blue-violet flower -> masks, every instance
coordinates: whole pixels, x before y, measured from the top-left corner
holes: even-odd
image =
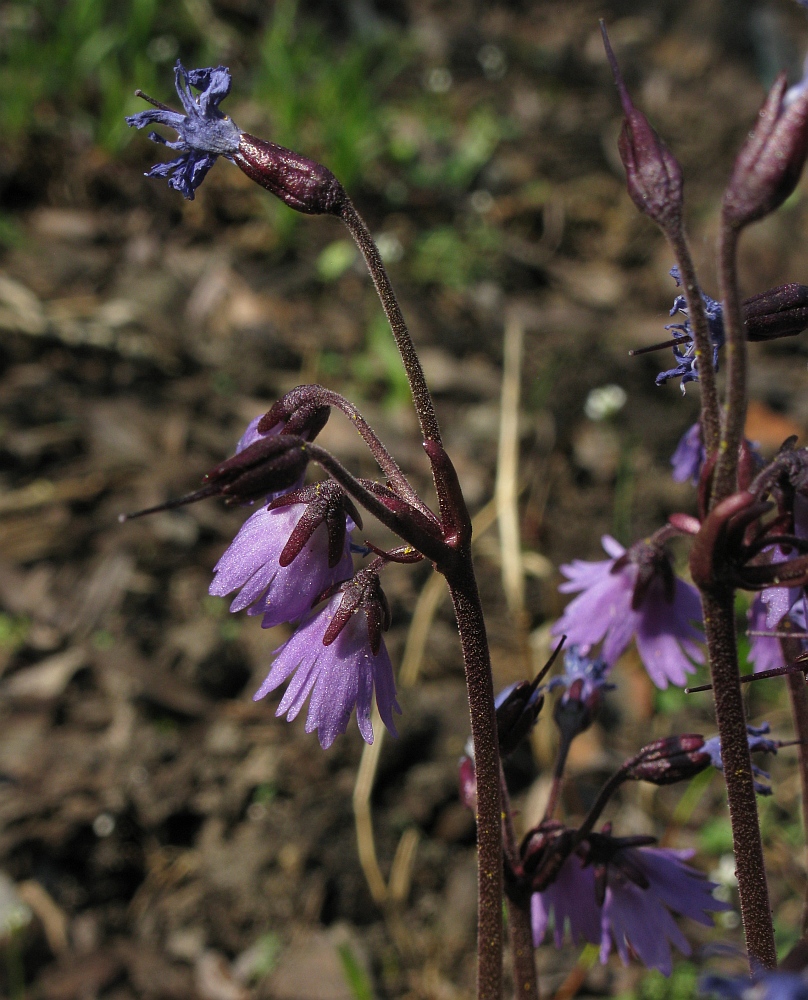
[[[674,368],[660,373],[656,379],[656,384],[660,385],[673,378],[681,377],[681,389],[684,394],[687,381],[698,381],[696,346],[692,334],[685,295],[677,295],[670,312],[671,317],[678,313],[686,317],[683,323],[667,325],[665,329],[674,331],[676,335],[689,339],[673,346],[674,357],[677,363]],[[702,291],[702,297],[705,307],[710,337],[713,348],[713,366],[718,371],[718,353],[725,340],[723,322],[723,312],[721,304]],[[678,267],[674,266],[669,272],[678,287],[682,286]]]
[[[241,131],[231,119],[219,110],[219,104],[230,93],[231,79],[229,70],[222,66],[187,71],[178,60],[175,66],[175,86],[184,110],[183,114],[161,105],[126,118],[127,125],[140,129],[153,124],[165,125],[175,130],[180,138],[172,143],[154,131],[149,134],[149,138],[181,153],[177,159],[153,166],[145,176],[167,177],[169,187],[183,194],[186,199],[193,200],[195,192],[220,154],[230,159],[239,147]],[[195,98],[191,87],[200,92]]]

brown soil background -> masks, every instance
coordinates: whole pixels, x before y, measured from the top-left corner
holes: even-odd
[[[368,279],[352,268],[330,285],[317,278],[317,255],[342,234],[332,219],[303,220],[281,255],[257,190],[230,164],[219,162],[192,204],[141,174],[158,156],[144,139],[114,159],[81,139],[46,145],[34,138],[0,157],[0,200],[25,237],[0,258],[0,596],[8,635],[0,652],[0,865],[35,916],[6,946],[5,991],[10,996],[22,962],[26,996],[54,999],[349,1000],[340,946],[379,998],[466,998],[474,993],[475,829],[456,797],[456,764],[468,732],[461,659],[447,601],[430,627],[417,683],[403,690],[400,738],[384,742],[372,796],[376,849],[386,877],[403,832],[418,834],[400,903],[374,903],[358,860],[351,798],[363,745],[354,727],[327,752],[296,723],[274,719],[277,694],[256,705],[251,699],[285,630],[264,634],[257,619],[228,615],[226,602],[206,597],[212,568],[245,516],[212,501],[120,526],[116,515],[192,490],[204,472],[230,453],[245,424],[291,386],[314,379],[353,396],[428,497],[427,471],[411,410],[390,400],[384,366],[364,339],[377,308]],[[722,181],[762,99],[767,58],[797,71],[808,31],[797,5],[736,3],[408,3],[396,10],[402,40],[420,46],[403,84],[416,92],[429,68],[449,66],[455,83],[441,99],[460,119],[488,100],[520,124],[520,136],[502,141],[471,186],[490,200],[440,191],[391,209],[369,186],[354,193],[373,231],[397,235],[405,258],[390,269],[435,393],[448,447],[475,512],[492,498],[497,455],[504,320],[523,326],[520,513],[526,561],[526,618],[515,622],[504,599],[496,527],[480,535],[476,549],[498,688],[537,669],[547,650],[547,629],[561,609],[557,565],[572,557],[597,558],[602,532],[630,541],[693,503],[689,487],[673,484],[666,462],[697,411],[697,392],[655,387],[656,358],[628,359],[627,349],[660,340],[673,293],[668,248],[626,195],[615,150],[620,110],[598,42],[597,17],[606,16],[630,88],[683,164],[693,245],[706,291],[716,292],[713,249]],[[571,819],[581,815],[605,775],[643,740],[679,729],[713,732],[709,697],[659,700],[633,653],[626,655],[604,719],[576,747],[563,809]],[[750,435],[768,452],[808,424],[806,336],[752,351]],[[481,207],[502,238],[483,275],[462,289],[414,280],[406,262],[420,232],[438,224],[463,225]],[[808,276],[808,208],[803,187],[784,209],[749,232],[742,244],[742,293]],[[788,750],[778,759],[767,836],[774,909],[785,936],[797,927],[805,878],[802,852],[783,831],[798,815],[798,783]],[[629,788],[610,810],[618,833],[655,833],[674,846],[700,846],[699,830],[722,809],[723,788],[717,776],[685,820],[674,812],[684,790]],[[533,743],[511,766],[520,825],[536,820],[555,739],[547,711]],[[399,663],[427,568],[393,568],[384,580],[395,620],[387,644]],[[346,423],[335,414],[321,440],[355,470],[373,476],[375,468]],[[613,962],[573,981],[587,995],[623,995],[642,974]],[[625,387],[629,401],[611,421],[593,422],[582,411],[590,389],[612,383]],[[553,996],[576,964],[575,949],[540,951],[543,992]],[[749,711],[790,736],[785,704],[776,693],[756,694]],[[486,42],[506,53],[507,72],[487,80],[476,56]],[[740,939],[732,927],[708,933],[689,925],[694,942]],[[349,360],[360,353],[370,374],[359,379]],[[719,859],[701,853],[694,862],[711,871]]]

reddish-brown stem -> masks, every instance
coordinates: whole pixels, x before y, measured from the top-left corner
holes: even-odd
[[[747,349],[737,277],[737,251],[739,231],[723,219],[719,243],[719,279],[723,309],[723,320],[726,340],[727,386],[722,425],[722,430],[711,501],[711,508],[736,490],[739,449],[743,438],[747,408]]]
[[[460,635],[469,701],[477,783],[478,911],[478,969],[477,976],[478,1000],[500,1000],[502,989],[502,952],[503,938],[502,915],[503,878],[502,809],[500,789],[500,763],[492,677],[486,629],[469,549],[465,547],[450,571],[445,574],[452,598]]]
[[[524,908],[507,898],[508,923],[512,954],[515,1000],[539,1000],[539,993],[535,962],[531,920],[529,908]],[[513,825],[509,794],[502,769],[500,769],[500,781],[502,804],[504,852],[512,869],[515,870],[520,863],[518,843]]]
[[[713,364],[713,350],[706,313],[684,228],[681,223],[677,227],[669,229],[666,233],[677,261],[683,291],[687,304],[689,323],[695,345],[701,394],[701,425],[705,447],[708,454],[715,452],[718,447],[720,438],[720,415],[715,372]]]
[[[379,252],[365,223],[348,196],[340,211],[340,216],[364,258],[390,326],[404,365],[424,440],[441,441],[440,430],[432,399],[428,389],[422,367]]]
[[[808,836],[808,688],[804,675],[800,673],[789,673],[787,677],[795,734],[798,740],[799,768],[801,785],[802,811],[804,838]],[[779,639],[786,664],[793,663],[803,651],[801,641],[791,636]],[[804,937],[808,932],[808,887],[806,887],[801,923],[801,931]]]
[[[734,592],[728,589],[701,593],[724,775],[726,781],[742,919],[751,971],[758,967],[771,970],[777,966],[772,919],[763,854],[739,676],[734,609]]]
[[[558,803],[563,784],[563,774],[571,745],[571,741],[562,737],[562,741],[556,759],[550,793],[545,809],[543,817],[543,822],[551,819],[554,813]]]

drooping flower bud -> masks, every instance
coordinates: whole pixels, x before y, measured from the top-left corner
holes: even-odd
[[[269,191],[294,210],[308,214],[331,214],[338,215],[345,202],[346,195],[344,189],[333,173],[324,166],[302,155],[271,142],[260,139],[247,133],[241,133],[237,149],[233,151],[230,158],[251,179]]]
[[[609,41],[604,21],[600,20],[600,25],[607,56],[619,93],[625,116],[618,142],[618,150],[625,169],[628,193],[639,210],[648,216],[665,230],[674,230],[680,226],[683,201],[683,181],[681,168],[677,160],[652,127],[644,114],[633,105]]]
[[[787,86],[785,75],[781,74],[772,87],[759,113],[757,126],[745,143],[737,157],[723,201],[723,216],[725,221],[735,229],[739,229],[763,217],[778,208],[793,192],[799,180],[808,151],[808,88],[799,89],[790,101],[784,101]]]
[[[233,456],[218,465],[203,477],[203,486],[198,490],[179,498],[130,514],[119,516],[120,522],[165,510],[175,509],[211,497],[223,497],[228,505],[246,504],[289,489],[301,480],[306,470],[309,459],[305,449],[305,441],[298,437],[289,435],[274,435],[256,439]]]
[[[523,739],[535,725],[544,702],[544,695],[538,688],[535,682],[520,681],[501,691],[495,701],[500,755],[504,757],[514,752]]]
[[[626,778],[645,781],[658,785],[668,785],[694,777],[713,763],[712,757],[709,751],[704,749],[705,741],[702,736],[695,734],[680,734],[657,740],[645,746],[626,767]]]
[[[271,493],[286,489],[297,483],[305,471],[309,460],[305,450],[305,443],[301,438],[289,435],[277,435],[259,439],[237,454],[221,463],[204,476],[205,488],[211,491],[208,495],[223,496],[229,504],[249,503]]]
[[[312,442],[326,425],[330,415],[330,407],[319,399],[320,386],[310,385],[300,385],[289,391],[271,407],[258,423],[256,429],[258,433],[264,435],[281,425],[280,433],[298,435]]]

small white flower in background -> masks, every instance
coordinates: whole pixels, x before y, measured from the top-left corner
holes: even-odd
[[[612,417],[622,409],[627,400],[627,394],[621,386],[614,384],[609,384],[591,390],[587,397],[584,407],[584,411],[587,417],[594,421],[601,421]]]

